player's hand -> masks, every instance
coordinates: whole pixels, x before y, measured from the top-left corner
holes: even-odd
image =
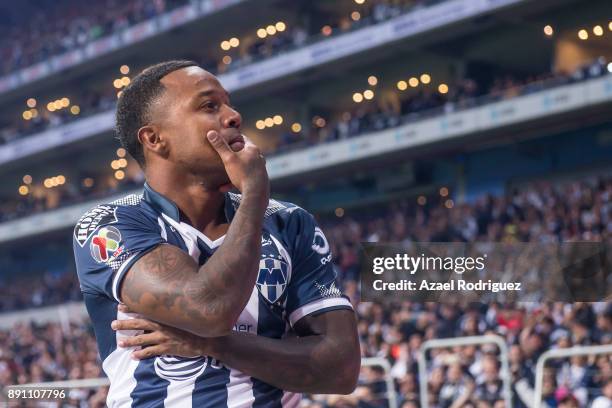
[[[245,142],[244,148],[236,152],[232,150],[225,139],[216,130],[212,130],[207,133],[207,139],[220,156],[232,185],[236,187],[243,195],[253,195],[261,198],[267,204],[269,196],[269,181],[265,163],[265,158],[257,146],[249,139],[243,135]]]
[[[116,320],[112,322],[111,327],[115,330],[144,330],[143,334],[131,336],[123,338],[119,341],[118,346],[123,348],[140,347],[132,352],[132,358],[140,360],[162,355],[171,355],[185,357],[203,356],[208,354],[209,347],[206,345],[215,340],[201,338],[189,332],[154,322],[144,318],[137,318],[125,320]],[[119,305],[119,310],[125,313],[130,313],[126,305]]]

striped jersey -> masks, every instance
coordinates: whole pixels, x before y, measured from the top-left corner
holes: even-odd
[[[133,349],[116,347],[121,336],[138,335],[135,331],[113,331],[110,325],[113,320],[133,318],[137,315],[118,312],[119,286],[124,275],[139,258],[160,244],[174,245],[190,255],[199,265],[203,265],[222,243],[224,237],[213,240],[180,219],[178,207],[170,200],[154,190],[145,183],[143,195],[130,195],[111,203],[97,206],[83,215],[74,229],[73,244],[78,276],[87,309],[93,324],[103,368],[111,383],[106,403],[110,407],[196,407],[200,408],[297,407],[302,395],[284,391],[243,373],[207,356],[182,357],[166,355],[137,361],[130,358]],[[304,316],[342,308],[352,309],[351,304],[338,288],[329,245],[325,236],[309,213],[293,204],[271,200],[265,212],[261,241],[261,256],[258,276],[249,300],[234,327],[235,331],[279,339]],[[230,223],[240,203],[241,195],[226,193],[225,198],[225,216]],[[261,364],[267,364],[267,356],[252,356],[261,359]]]

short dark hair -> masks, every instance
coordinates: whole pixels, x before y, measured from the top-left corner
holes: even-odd
[[[192,66],[199,66],[196,62],[188,60],[170,60],[150,66],[133,78],[130,83],[122,92],[117,104],[116,117],[116,134],[123,148],[144,168],[145,164],[143,147],[138,139],[138,130],[150,121],[150,108],[152,104],[165,88],[160,81],[163,77],[176,70]]]

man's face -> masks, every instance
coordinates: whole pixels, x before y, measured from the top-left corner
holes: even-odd
[[[203,177],[208,187],[214,188],[230,182],[220,157],[207,140],[206,135],[211,130],[216,130],[235,152],[244,148],[244,140],[240,131],[242,116],[230,106],[228,93],[221,85],[215,76],[197,66],[193,66],[174,71],[162,78],[161,82],[166,89],[156,108],[154,116],[158,125],[160,138],[166,141],[168,148],[168,155],[167,159],[184,169],[187,173]]]

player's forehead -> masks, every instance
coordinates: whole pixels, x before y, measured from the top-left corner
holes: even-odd
[[[173,93],[177,96],[181,96],[189,98],[203,91],[217,92],[221,94],[226,94],[225,90],[214,75],[198,66],[190,66],[172,72],[161,79],[161,83],[163,84],[167,91]]]

